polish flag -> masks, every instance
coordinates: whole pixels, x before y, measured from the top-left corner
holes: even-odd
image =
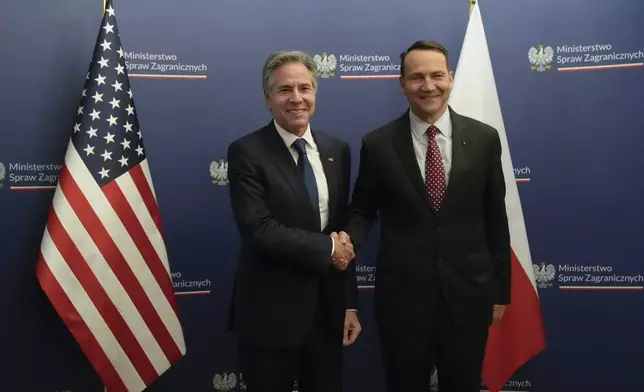
[[[472,8],[456,71],[454,84],[449,103],[456,112],[483,122],[493,127],[499,132],[502,148],[502,164],[506,185],[506,206],[508,215],[512,247],[511,260],[512,274],[511,303],[507,308],[502,320],[491,327],[484,361],[482,379],[491,392],[499,392],[516,370],[539,353],[545,348],[545,336],[540,307],[523,215],[498,96],[480,10],[477,2]]]

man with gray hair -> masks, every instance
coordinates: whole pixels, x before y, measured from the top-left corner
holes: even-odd
[[[295,380],[299,381],[299,392],[337,392],[342,390],[342,347],[352,344],[360,332],[360,324],[357,317],[357,288],[353,247],[340,241],[336,232],[345,224],[350,185],[350,148],[346,143],[318,130],[311,130],[309,119],[314,114],[317,85],[317,66],[310,56],[301,52],[276,52],[269,56],[263,67],[263,89],[267,106],[273,118],[267,125],[233,142],[228,149],[228,171],[231,205],[242,243],[235,280],[231,310],[230,327],[238,338],[241,372],[249,392],[291,392]]]

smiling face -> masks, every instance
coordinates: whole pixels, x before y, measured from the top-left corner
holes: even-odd
[[[297,62],[290,62],[282,65],[275,69],[272,75],[268,91],[266,95],[266,104],[271,111],[274,119],[285,130],[298,136],[302,136],[308,127],[310,117],[314,114],[316,93],[314,79],[309,70],[304,64]]]
[[[453,74],[448,68],[446,56],[441,51],[426,49],[416,49],[409,51],[404,60],[404,73],[400,79],[401,89],[408,99],[412,112],[429,123],[433,123],[447,110],[449,97],[453,84]]]

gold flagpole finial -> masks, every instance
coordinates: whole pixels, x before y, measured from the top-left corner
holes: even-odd
[[[476,0],[468,0],[469,6],[469,13],[471,13],[473,7],[476,3]]]

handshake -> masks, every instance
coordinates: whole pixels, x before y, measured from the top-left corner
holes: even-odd
[[[346,232],[343,231],[339,233],[333,232],[331,235],[334,246],[334,251],[332,255],[332,266],[339,271],[344,271],[347,267],[350,262],[355,258],[354,248],[348,235]]]

